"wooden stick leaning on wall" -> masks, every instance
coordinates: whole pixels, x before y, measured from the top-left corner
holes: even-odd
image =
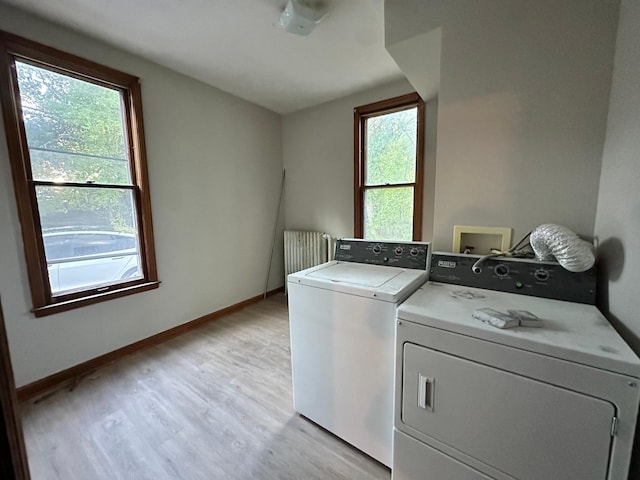
[[[270,275],[277,232],[277,227],[280,215],[280,211],[284,189],[285,182],[286,170],[283,170],[280,192],[276,215],[274,225],[272,241],[268,265],[268,268],[265,281],[265,285],[263,298],[267,298],[268,283]]]

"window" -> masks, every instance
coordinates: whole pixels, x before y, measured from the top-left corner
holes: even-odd
[[[4,32],[0,32],[0,89],[7,141],[35,315],[42,316],[157,287],[158,283],[155,262],[139,80],[127,74]]]
[[[355,222],[354,235],[358,238],[407,241],[421,239],[424,142],[424,102],[415,93],[359,107],[354,110],[354,216]]]

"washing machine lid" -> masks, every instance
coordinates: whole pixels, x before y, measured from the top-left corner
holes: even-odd
[[[401,274],[403,270],[394,268],[350,263],[337,263],[308,273],[306,277],[321,279],[335,282],[339,282],[371,288],[378,288],[391,280]]]
[[[640,360],[595,306],[455,285],[427,282],[397,308],[397,318],[521,349],[640,378]],[[486,307],[505,312],[509,310],[526,310],[542,318],[542,328],[518,327],[507,329],[499,329],[473,318],[473,310]]]
[[[292,274],[288,275],[288,282],[350,294],[372,298],[383,301],[397,303],[401,301],[427,280],[427,271],[385,266],[336,261],[332,261]]]

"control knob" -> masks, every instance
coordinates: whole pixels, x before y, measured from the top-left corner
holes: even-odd
[[[535,270],[534,275],[535,278],[540,281],[545,281],[549,279],[549,272],[546,270],[542,268]]]
[[[507,265],[503,264],[499,264],[494,267],[494,273],[499,277],[504,277],[508,275],[509,271],[509,269]]]

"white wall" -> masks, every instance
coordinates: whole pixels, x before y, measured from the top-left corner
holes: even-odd
[[[141,77],[149,172],[158,267],[161,284],[159,289],[43,318],[35,318],[29,311],[31,304],[4,132],[0,138],[0,288],[17,386],[23,385],[79,363],[259,294],[263,291],[282,173],[281,116],[174,72],[70,31],[0,5],[0,28]],[[277,242],[269,289],[283,286],[282,244]]]
[[[623,0],[621,4],[606,136],[602,164],[595,229],[600,245],[598,249],[599,287],[599,307],[636,352],[640,356],[640,248],[640,167],[640,3],[636,0]],[[640,421],[636,431],[630,478],[640,478]]]
[[[602,166],[595,231],[600,243],[599,260],[602,276],[599,287],[601,291],[601,307],[635,349],[640,354],[640,134],[640,3],[635,0],[623,0],[621,7],[608,121]]]
[[[402,80],[284,116],[283,123],[283,161],[286,172],[285,205],[285,224],[287,229],[324,231],[335,237],[352,237],[354,232],[353,201],[353,157],[354,153],[353,126],[353,108],[412,92],[413,88],[407,81]],[[430,240],[432,235],[433,197],[433,188],[435,164],[435,141],[437,105],[436,100],[426,103],[425,176],[423,240]]]
[[[453,224],[513,227],[515,241],[541,223],[560,223],[582,234],[593,234],[617,20],[617,3],[597,0],[571,0],[450,2],[445,0],[392,0],[385,3],[386,44],[392,44],[437,28],[442,28],[440,66],[434,233],[435,249],[451,249]]]

